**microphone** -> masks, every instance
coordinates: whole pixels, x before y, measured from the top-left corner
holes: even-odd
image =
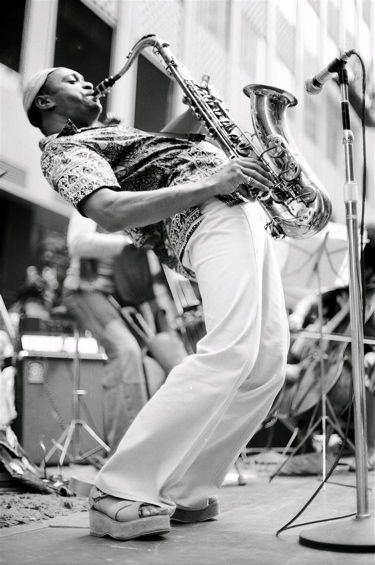
[[[332,78],[334,74],[338,72],[346,63],[351,55],[354,54],[354,50],[350,50],[345,52],[339,57],[334,59],[321,71],[312,77],[305,81],[305,89],[307,93],[314,95],[319,94],[323,87],[326,82]]]

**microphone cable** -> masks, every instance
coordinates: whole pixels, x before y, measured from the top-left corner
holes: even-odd
[[[365,65],[363,60],[359,53],[355,50],[353,50],[353,54],[357,57],[360,63],[362,74],[362,89],[361,112],[362,151],[363,164],[362,171],[362,197],[361,210],[360,233],[361,266],[362,289],[365,289],[365,280],[364,249],[364,229],[365,215],[367,191],[367,151],[366,128],[366,82],[367,78]],[[363,313],[363,317],[365,314],[365,309],[366,305],[365,298],[365,292],[362,293]]]
[[[298,512],[283,526],[277,531],[275,535],[278,536],[284,531],[298,527],[334,520],[350,517],[356,514],[352,513],[345,515],[306,522],[295,524],[294,523],[303,513],[317,496],[332,474],[342,456],[344,448],[347,442],[352,411],[352,404],[353,400],[351,400],[349,407],[349,411],[343,440],[338,453],[327,474],[318,487]]]

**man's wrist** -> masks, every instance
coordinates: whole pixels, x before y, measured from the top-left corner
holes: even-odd
[[[209,177],[204,181],[203,188],[203,189],[207,191],[207,194],[208,198],[215,197],[213,196],[218,196],[220,193],[219,186],[217,182],[211,177]]]

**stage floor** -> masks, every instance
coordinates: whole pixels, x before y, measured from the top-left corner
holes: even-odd
[[[276,537],[275,532],[292,518],[319,485],[318,477],[277,477],[270,483],[270,465],[253,463],[245,467],[246,486],[238,486],[235,473],[229,474],[220,493],[221,514],[217,520],[201,524],[174,526],[166,538],[157,540],[118,542],[105,537],[101,539],[89,536],[87,512],[57,518],[30,526],[16,526],[0,533],[0,562],[9,565],[101,565],[105,563],[131,565],[278,565],[366,565],[375,564],[375,554],[341,553],[307,548],[298,543],[298,534],[311,526],[294,528]],[[339,466],[330,481],[300,518],[298,523],[356,513],[355,474],[347,471],[347,467]],[[94,468],[71,466],[63,471],[90,481],[95,477]],[[369,472],[369,499],[371,510],[374,516],[375,472]]]

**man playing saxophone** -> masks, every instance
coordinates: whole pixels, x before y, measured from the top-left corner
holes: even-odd
[[[101,108],[92,85],[74,70],[59,67],[41,71],[32,77],[24,88],[24,107],[32,124],[40,129],[46,137],[41,141],[43,173],[53,188],[85,215],[109,231],[123,230],[130,235],[135,245],[152,247],[162,262],[198,282],[208,333],[198,342],[196,353],[187,357],[172,370],[166,382],[140,412],[124,436],[116,452],[102,468],[90,497],[90,534],[123,540],[169,532],[171,521],[194,523],[214,518],[220,513],[216,493],[229,469],[266,415],[283,383],[288,345],[288,326],[280,277],[272,243],[263,226],[265,216],[258,205],[231,198],[231,207],[224,200],[236,191],[246,193],[245,184],[263,192],[271,186],[270,176],[265,167],[252,157],[229,159],[221,152],[178,134],[183,128],[189,133],[198,123],[189,111],[174,123],[175,138],[151,134],[129,127],[96,125]]]

